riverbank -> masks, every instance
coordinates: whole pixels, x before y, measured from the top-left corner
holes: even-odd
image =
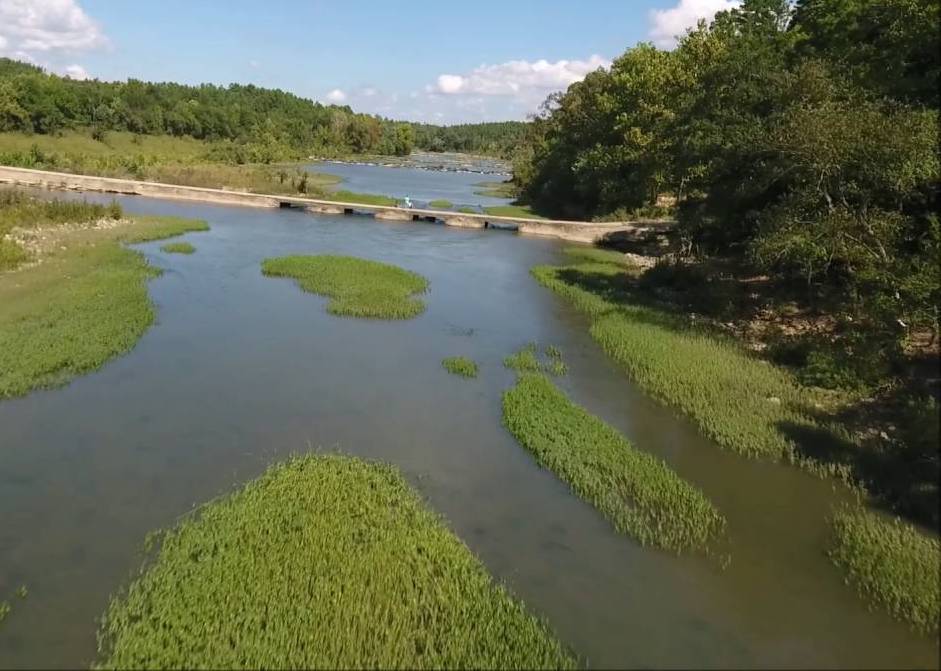
[[[56,203],[23,198],[0,205],[0,216],[12,221],[23,217],[22,226],[13,226],[3,239],[9,249],[16,249],[17,264],[0,273],[0,400],[23,395],[35,389],[61,386],[79,375],[95,370],[111,359],[130,350],[155,321],[155,309],[147,291],[147,281],[161,272],[146,262],[141,254],[123,245],[174,237],[189,231],[208,230],[206,222],[168,217],[125,217],[119,206],[108,208],[79,203]],[[45,211],[50,213],[45,222],[40,215]],[[68,216],[69,222],[59,221],[59,216]]]
[[[336,176],[302,169],[299,163],[286,160],[261,163],[235,162],[228,154],[229,145],[224,143],[163,135],[141,135],[118,131],[103,133],[96,138],[89,132],[70,130],[57,135],[12,133],[0,133],[0,165],[96,176],[167,183],[195,187],[285,195],[308,195],[312,197],[323,197],[337,189],[342,179]],[[383,196],[344,191],[342,201],[374,203]]]
[[[643,272],[612,251],[574,249],[569,266],[538,266],[531,270],[537,281],[561,296],[589,318],[590,334],[646,393],[686,414],[715,444],[743,456],[796,464],[820,476],[832,477],[855,488],[863,498],[880,488],[862,480],[854,466],[864,448],[849,429],[834,418],[832,405],[853,403],[852,398],[800,385],[789,372],[755,357],[733,339],[649,299],[639,278]],[[845,524],[846,516],[835,515],[833,532],[837,539],[836,562],[860,588],[861,595],[922,631],[937,632],[937,582],[920,580],[898,581],[897,576],[914,566],[937,573],[941,559],[929,549],[938,547],[936,532],[927,536],[910,523],[894,527],[880,522],[876,513],[860,510],[854,513],[855,524]],[[896,537],[924,539],[920,546],[897,542]],[[892,568],[873,570],[879,563]],[[869,503],[886,503],[873,496]]]

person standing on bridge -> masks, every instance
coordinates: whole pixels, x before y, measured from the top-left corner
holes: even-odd
[[[413,205],[411,201],[409,196],[405,196],[404,200],[406,208],[412,209]]]

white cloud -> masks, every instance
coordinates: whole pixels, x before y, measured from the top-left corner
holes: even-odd
[[[740,4],[740,0],[680,0],[676,6],[666,10],[650,10],[650,26],[649,36],[656,46],[666,49],[670,49],[676,46],[677,38],[683,36],[687,29],[695,27],[700,19],[711,20],[718,12],[732,9]]]
[[[75,0],[0,0],[0,54],[27,60],[63,53],[79,52],[105,46],[108,42],[99,25],[88,16]]]
[[[516,60],[494,65],[483,65],[464,75],[452,74],[442,74],[437,79],[435,85],[427,87],[428,92],[448,95],[465,94],[492,96],[517,96],[523,94],[530,98],[534,95],[540,99],[550,92],[566,88],[571,84],[584,78],[586,74],[601,67],[610,67],[610,61],[598,55],[593,55],[587,60],[560,60],[552,63],[544,59],[534,61]]]
[[[358,93],[362,96],[367,97],[373,97],[379,94],[379,92],[376,88],[370,87],[366,87],[361,89]]]
[[[80,80],[85,80],[90,78],[90,76],[86,69],[82,66],[77,64],[73,64],[64,68],[64,74],[71,79]]]
[[[253,59],[249,61],[249,66],[252,68],[258,68],[260,65],[259,61]]]
[[[340,89],[334,89],[327,93],[326,98],[329,102],[334,103],[340,103],[344,102],[347,98],[346,93]]]
[[[458,75],[443,74],[438,77],[436,85],[436,90],[442,93],[449,94],[459,93],[463,87],[465,87],[467,80],[466,78]]]

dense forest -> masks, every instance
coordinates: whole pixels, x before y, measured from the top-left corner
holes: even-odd
[[[354,112],[347,106],[325,106],[283,91],[233,84],[226,87],[211,85],[189,86],[171,83],[78,81],[50,74],[33,65],[0,58],[0,131],[52,134],[68,129],[89,129],[99,137],[108,131],[124,131],[145,135],[168,135],[214,141],[213,158],[241,163],[262,163],[311,155],[364,154],[407,155],[414,147],[435,151],[460,151],[507,156],[519,139],[526,124],[518,122],[461,125],[446,127],[400,122]]]
[[[524,138],[528,124],[524,122],[515,121],[497,122],[443,126],[416,123],[412,125],[414,130],[416,147],[428,151],[451,151],[511,158]]]
[[[745,0],[741,7],[717,14],[713,22],[690,31],[671,52],[644,43],[626,51],[609,70],[599,70],[546,101],[515,161],[515,177],[526,198],[545,211],[562,216],[604,218],[676,201],[688,252],[723,255],[784,280],[792,278],[817,289],[834,291],[847,316],[896,348],[914,330],[929,329],[935,341],[939,300],[938,144],[939,0]]]

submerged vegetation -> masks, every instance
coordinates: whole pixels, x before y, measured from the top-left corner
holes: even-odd
[[[465,545],[428,509],[395,468],[337,455],[300,457],[275,466],[237,492],[207,504],[163,535],[159,554],[127,590],[110,604],[100,631],[101,668],[572,668],[576,664],[545,626],[491,578]]]
[[[96,369],[112,358],[129,351],[154,320],[154,311],[145,283],[159,271],[148,265],[141,253],[122,247],[120,243],[135,243],[175,236],[187,231],[207,229],[205,222],[165,217],[133,217],[106,228],[76,226],[56,233],[54,246],[44,252],[34,266],[0,275],[0,399],[22,395],[34,389],[58,386],[76,376]],[[52,204],[31,203],[30,208],[48,207],[53,214],[68,210],[89,213],[86,222],[91,225],[99,219],[98,207],[80,203]]]
[[[834,534],[830,555],[834,562],[845,570],[850,581],[866,599],[887,609],[893,616],[910,624],[918,630],[929,633],[937,633],[941,614],[941,545],[936,538],[928,538],[896,519],[890,520],[864,509],[840,509],[834,515],[832,521]]]
[[[573,403],[542,374],[525,372],[520,375],[515,387],[505,392],[503,399],[504,423],[520,443],[536,457],[537,461],[569,485],[575,493],[592,504],[609,519],[618,531],[631,535],[642,543],[679,553],[692,550],[703,550],[724,530],[725,520],[703,493],[674,473],[662,460],[636,449],[616,430]]]
[[[335,315],[384,319],[408,319],[421,314],[425,308],[424,302],[414,295],[426,292],[428,285],[427,280],[418,274],[385,263],[352,257],[323,255],[325,256],[291,256],[267,259],[262,262],[262,272],[269,276],[294,278],[303,290],[331,297],[327,310]]]
[[[166,253],[181,254],[193,254],[196,250],[194,246],[187,242],[178,242],[174,243],[170,243],[163,245],[160,249]]]
[[[567,367],[563,361],[561,352],[556,346],[547,346],[544,351],[546,356],[542,361],[538,355],[538,347],[535,343],[531,342],[515,353],[504,358],[504,366],[521,373],[528,372],[532,373],[539,372],[546,372],[556,376],[564,375],[567,371]]]
[[[442,364],[447,371],[453,374],[468,378],[473,378],[477,377],[479,368],[476,362],[466,357],[458,356],[460,357],[450,357],[443,359]]]

